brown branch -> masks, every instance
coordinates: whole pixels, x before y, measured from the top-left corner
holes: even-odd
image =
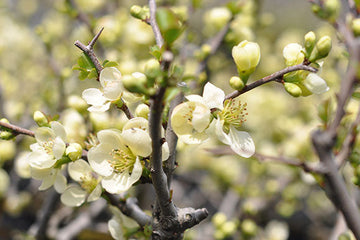
[[[17,135],[21,134],[26,135],[33,137],[35,137],[35,133],[32,131],[15,125],[8,123],[7,123],[0,121],[0,127],[2,127],[6,129],[11,131],[13,134]]]
[[[75,41],[74,45],[78,47],[80,49],[90,58],[94,65],[99,76],[103,68],[95,54],[93,48],[97,40],[102,32],[104,28],[103,26],[101,29],[90,42],[88,45],[85,45],[78,40]]]
[[[94,52],[93,48],[100,35],[104,29],[104,27],[101,28],[101,29],[94,37],[89,43],[88,45],[85,45],[78,40],[75,41],[74,45],[76,46],[84,52],[90,59],[94,65],[98,74],[99,77],[100,75],[100,74],[103,69],[103,68]],[[128,119],[134,118],[130,111],[127,105],[123,102],[122,106],[119,108],[124,112]]]
[[[164,42],[164,40],[162,36],[158,25],[156,21],[156,4],[155,0],[149,0],[148,3],[149,4],[150,16],[149,22],[151,26],[155,37],[156,43],[159,47],[160,48],[163,46]]]
[[[281,80],[284,74],[300,70],[304,70],[312,72],[316,72],[318,71],[316,68],[302,64],[298,64],[300,65],[296,65],[288,67],[258,80],[247,85],[240,91],[235,91],[227,95],[225,98],[226,99],[234,98],[255,88],[272,81],[276,81]]]
[[[350,155],[355,143],[356,138],[358,133],[357,128],[358,125],[360,125],[360,105],[358,111],[356,118],[352,124],[351,125],[347,135],[344,140],[340,151],[336,156],[335,160],[339,169],[340,168],[346,163],[346,161]]]
[[[297,159],[284,157],[283,156],[279,156],[273,157],[275,156],[269,156],[257,153],[255,153],[254,156],[256,158],[260,161],[262,162],[271,161],[278,163],[285,164],[291,166],[298,167],[309,173],[316,173],[321,174],[325,172],[327,170],[322,167],[322,166],[318,164],[314,165],[310,165],[309,163],[301,161]]]

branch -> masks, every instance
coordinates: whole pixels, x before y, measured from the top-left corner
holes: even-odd
[[[266,162],[267,160],[272,161],[278,163],[285,164],[291,166],[298,167],[302,169],[306,172],[311,173],[316,173],[321,174],[325,173],[326,169],[325,169],[320,165],[311,165],[307,163],[296,159],[284,157],[282,156],[273,157],[275,156],[267,156],[262,154],[256,153],[254,155],[255,159],[256,158],[261,162]]]
[[[155,0],[149,0],[148,3],[149,4],[150,16],[149,22],[151,26],[155,37],[156,43],[159,47],[160,48],[163,46],[164,42],[163,38],[160,31],[158,24],[157,26],[156,17],[156,4]]]
[[[84,52],[90,59],[94,65],[98,74],[99,77],[100,75],[100,74],[103,69],[103,68],[100,63],[94,52],[93,48],[100,35],[104,29],[104,27],[101,28],[101,29],[89,43],[88,45],[85,45],[78,40],[75,41],[74,45],[76,46]],[[128,119],[134,118],[130,111],[126,104],[125,105],[124,101],[120,109],[123,110]]]
[[[327,131],[323,132],[317,131],[312,134],[312,139],[313,145],[318,155],[320,160],[323,164],[326,169],[324,176],[325,183],[324,184],[324,190],[329,199],[333,202],[337,209],[341,211],[349,228],[351,229],[357,239],[360,239],[360,219],[359,210],[355,202],[351,199],[341,175],[339,173],[332,152],[332,148],[335,143],[335,137],[332,136],[332,132]]]
[[[171,101],[168,116],[169,116],[168,121],[165,138],[167,143],[168,143],[170,155],[169,157],[165,163],[165,169],[164,169],[167,176],[168,186],[169,189],[170,187],[172,178],[172,174],[175,169],[176,153],[176,147],[178,139],[177,135],[174,132],[171,126],[171,117],[174,108],[183,101],[184,97],[182,93],[178,95]]]
[[[0,127],[3,127],[4,128],[11,131],[14,135],[18,135],[20,134],[27,135],[33,137],[35,137],[35,133],[32,131],[15,125],[8,123],[7,123],[0,121]],[[0,129],[1,131],[1,128]]]
[[[112,205],[117,207],[122,213],[131,218],[135,220],[142,228],[146,226],[151,224],[151,217],[146,214],[138,205],[137,199],[135,198],[128,198],[125,200],[119,200],[113,195],[106,192],[105,193],[106,197]]]
[[[355,143],[356,138],[358,133],[357,128],[358,125],[360,125],[360,105],[358,111],[356,118],[352,124],[351,125],[348,133],[344,140],[340,151],[337,155],[335,160],[337,164],[338,168],[342,167],[345,163],[347,159],[350,155]]]
[[[316,68],[302,64],[298,64],[298,65],[291,66],[274,73],[270,75],[260,79],[252,83],[247,85],[240,91],[235,91],[229,94],[224,99],[228,99],[237,97],[242,94],[262,85],[272,81],[276,81],[282,79],[283,75],[287,73],[294,72],[292,71],[304,70],[312,72],[316,72],[318,71]]]
[[[84,52],[91,60],[95,66],[96,70],[99,76],[103,68],[100,63],[94,52],[93,48],[97,40],[102,32],[104,28],[103,26],[101,29],[90,42],[88,45],[85,45],[78,40],[75,41],[74,45],[76,46]]]

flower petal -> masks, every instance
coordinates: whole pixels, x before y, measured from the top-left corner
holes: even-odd
[[[148,120],[142,117],[135,117],[126,122],[122,129],[123,131],[128,129],[135,128],[141,129],[145,131],[148,131]]]
[[[81,159],[77,160],[77,161],[69,163],[68,168],[68,172],[69,174],[72,179],[79,182],[84,176],[91,174],[92,170],[89,164],[85,161]]]
[[[44,152],[36,151],[30,153],[28,159],[30,166],[36,168],[40,169],[44,169],[52,167],[56,162],[56,161],[53,156],[50,155]]]
[[[208,126],[210,122],[210,117],[211,113],[209,108],[208,108],[202,104],[196,106],[192,116],[192,124],[194,129],[198,132],[203,132]]]
[[[67,141],[66,132],[64,126],[60,123],[56,121],[52,121],[50,124],[51,126],[51,130],[52,128],[56,136],[60,137],[65,143]]]
[[[231,144],[230,145],[231,149],[239,155],[243,157],[248,158],[252,156],[255,152],[255,146],[253,141],[251,137],[247,132],[241,131],[236,130],[235,128],[231,126],[230,129],[229,135],[231,140]]]
[[[54,132],[51,128],[45,127],[40,127],[35,130],[35,140],[36,138],[37,142],[42,143],[47,142],[53,140],[56,136]]]
[[[308,90],[309,90],[313,93],[317,94],[321,94],[329,90],[329,88],[327,85],[326,81],[316,74],[315,73],[311,73],[305,78],[304,83],[304,84]]]
[[[169,147],[167,142],[165,142],[162,146],[162,161],[165,161],[169,158],[170,154]]]
[[[87,194],[85,190],[84,190],[79,186],[75,185],[71,185],[62,193],[61,198],[61,202],[66,205],[71,207],[75,207],[80,206],[83,202],[84,204]]]
[[[101,144],[97,146],[90,149],[88,153],[88,160],[91,167],[94,171],[103,176],[109,176],[113,173],[113,169],[110,164],[108,160],[110,160],[111,156],[110,153],[112,152],[104,152],[101,148]]]
[[[105,112],[110,108],[111,102],[108,102],[103,105],[95,106],[95,105],[88,108],[87,110],[90,112]]]
[[[108,102],[108,99],[103,96],[103,94],[99,89],[95,88],[88,88],[90,89],[85,89],[82,94],[82,97],[88,104],[96,106],[100,106],[104,105],[107,100]]]
[[[140,129],[134,128],[132,129],[128,129],[122,132],[121,136],[123,143],[129,147],[131,151],[134,155],[139,156],[146,157],[150,155],[152,151],[151,139],[149,135],[146,131]]]
[[[216,108],[223,109],[223,103],[225,96],[225,95],[224,91],[212,84],[208,82],[204,87],[203,96],[204,100],[206,104],[210,109],[212,108]]]
[[[56,137],[54,141],[53,147],[52,148],[54,157],[56,158],[54,159],[60,159],[63,155],[66,149],[66,145],[63,140],[59,137]]]
[[[101,185],[97,185],[94,190],[90,193],[87,199],[88,202],[97,201],[95,200],[99,199],[102,193],[102,189]]]
[[[117,194],[127,191],[134,183],[140,179],[142,172],[142,166],[140,162],[139,158],[137,158],[135,163],[131,174],[127,171],[122,172],[124,173],[118,174],[115,173],[110,176],[106,177],[102,180],[102,185],[104,189],[110,193]]]
[[[55,190],[59,193],[63,193],[65,191],[67,184],[67,180],[65,176],[58,172],[55,180],[54,185]]]

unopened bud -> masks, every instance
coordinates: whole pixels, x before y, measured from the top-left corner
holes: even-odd
[[[39,127],[49,127],[49,123],[47,118],[43,113],[39,111],[35,111],[33,115],[33,118],[35,122],[36,122]]]
[[[139,72],[136,72],[131,75],[126,75],[122,77],[122,82],[124,87],[129,91],[135,93],[147,93],[146,85],[147,83],[147,77],[143,74]]]
[[[68,97],[67,101],[67,105],[72,108],[79,112],[79,113],[83,113],[87,111],[88,105],[84,99],[79,96],[75,95],[72,95]]]
[[[300,64],[304,61],[304,55],[302,46],[296,43],[291,43],[287,45],[286,45],[283,50],[283,58],[284,56],[286,66],[291,66],[295,65]]]
[[[301,88],[296,84],[295,83],[291,83],[285,82],[284,85],[285,89],[288,93],[294,97],[298,97],[301,96],[302,92]]]
[[[219,30],[225,26],[229,21],[231,19],[232,15],[231,11],[228,8],[224,7],[217,7],[212,9],[208,12],[205,15],[204,21],[209,25],[218,30]]]
[[[246,83],[251,73],[253,73],[258,64],[260,60],[260,48],[258,44],[254,42],[249,42],[245,40],[232,48],[232,55],[235,62],[237,66],[240,78]]]
[[[328,56],[332,46],[332,41],[330,37],[328,36],[322,36],[324,37],[320,38],[312,52],[309,58],[309,61],[312,62],[316,61],[327,56]]]
[[[76,143],[70,143],[68,147],[66,149],[66,155],[73,161],[80,159],[82,155],[82,148],[80,144]]]
[[[236,76],[234,76],[230,78],[229,83],[231,87],[235,90],[238,90],[239,91],[243,89],[245,85],[243,81],[238,77]]]
[[[360,18],[357,18],[353,20],[352,23],[351,27],[352,27],[353,32],[355,36],[360,36]]]
[[[312,31],[308,32],[304,37],[304,41],[305,39],[304,43],[306,55],[306,57],[309,57],[316,43],[316,36],[314,32]]]
[[[254,236],[256,234],[257,230],[257,226],[254,221],[250,220],[251,219],[246,219],[242,222],[241,227],[241,229],[244,234],[248,236]]]
[[[227,218],[225,214],[221,212],[219,212],[215,214],[212,219],[212,223],[213,223],[215,227],[219,228],[222,225],[227,221]]]
[[[144,104],[139,104],[136,109],[135,111],[135,115],[138,117],[142,117],[146,119],[148,119],[148,117],[150,110],[148,105]]]
[[[132,7],[131,5],[130,12],[131,16],[133,16],[133,17],[141,20],[145,20],[150,17],[149,13],[149,9],[146,7],[142,7],[138,5],[133,5]]]

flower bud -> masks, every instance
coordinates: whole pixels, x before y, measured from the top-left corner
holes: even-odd
[[[66,148],[66,152],[65,152],[68,157],[73,161],[80,159],[82,155],[82,148],[80,144],[76,143],[70,143],[68,147]]]
[[[296,43],[291,43],[287,45],[286,45],[283,50],[283,58],[284,56],[286,66],[291,66],[295,65],[300,64],[304,61],[305,56],[304,55],[302,46]]]
[[[327,20],[331,22],[334,22],[338,16],[340,12],[341,5],[339,0],[324,0],[322,6],[315,4],[312,5],[312,11],[319,17]]]
[[[304,43],[306,55],[306,57],[309,57],[316,43],[316,36],[314,32],[312,31],[308,32],[304,37],[304,41],[305,39]]]
[[[144,104],[140,104],[136,107],[135,114],[138,117],[142,117],[146,119],[148,119],[148,117],[150,110],[148,105]]]
[[[146,85],[147,83],[147,77],[143,74],[139,72],[134,72],[136,73],[132,73],[132,75],[126,75],[122,77],[122,81],[123,85],[129,92],[136,93],[147,93]]]
[[[161,69],[159,61],[158,61],[155,59],[150,59],[145,63],[144,70],[145,75],[149,78],[155,78],[160,75],[161,75]]]
[[[329,90],[329,88],[327,85],[326,81],[316,74],[314,73],[310,73],[306,78],[304,81],[304,83],[305,87],[313,93],[317,94],[321,94]]]
[[[229,83],[231,87],[235,90],[238,90],[239,91],[243,89],[245,85],[244,86],[244,82],[239,78],[240,77],[234,76],[230,78]]]
[[[244,234],[248,236],[254,236],[256,234],[257,230],[257,226],[254,221],[250,220],[251,219],[246,219],[242,222],[241,227],[241,229]]]
[[[301,88],[296,84],[295,83],[291,83],[285,82],[284,85],[285,89],[288,93],[294,97],[298,97],[301,96],[302,92]]]
[[[33,115],[33,118],[35,122],[36,122],[39,127],[49,127],[49,123],[47,118],[43,113],[39,111],[35,111]]]
[[[232,55],[235,62],[237,66],[240,78],[246,83],[248,79],[250,74],[253,73],[260,60],[260,48],[258,44],[254,42],[249,42],[245,40],[232,48]]]
[[[231,19],[232,15],[231,11],[228,8],[224,7],[215,7],[217,8],[213,8],[204,15],[204,20],[206,24],[217,30],[219,30],[223,28],[229,21]]]
[[[311,62],[314,62],[322,58],[326,57],[329,53],[331,49],[332,45],[332,41],[330,37],[328,36],[322,36],[324,37],[320,38],[312,52],[309,58],[310,63]]]
[[[353,32],[356,37],[359,36],[360,36],[360,18],[357,18],[353,20],[351,25]]]
[[[133,5],[132,7],[131,5],[130,12],[131,16],[133,16],[133,17],[141,20],[145,20],[150,17],[149,10],[147,7],[142,7],[138,5]]]
[[[212,219],[212,223],[213,223],[215,227],[219,228],[222,225],[227,221],[227,218],[225,214],[221,212],[219,212],[215,214]]]

